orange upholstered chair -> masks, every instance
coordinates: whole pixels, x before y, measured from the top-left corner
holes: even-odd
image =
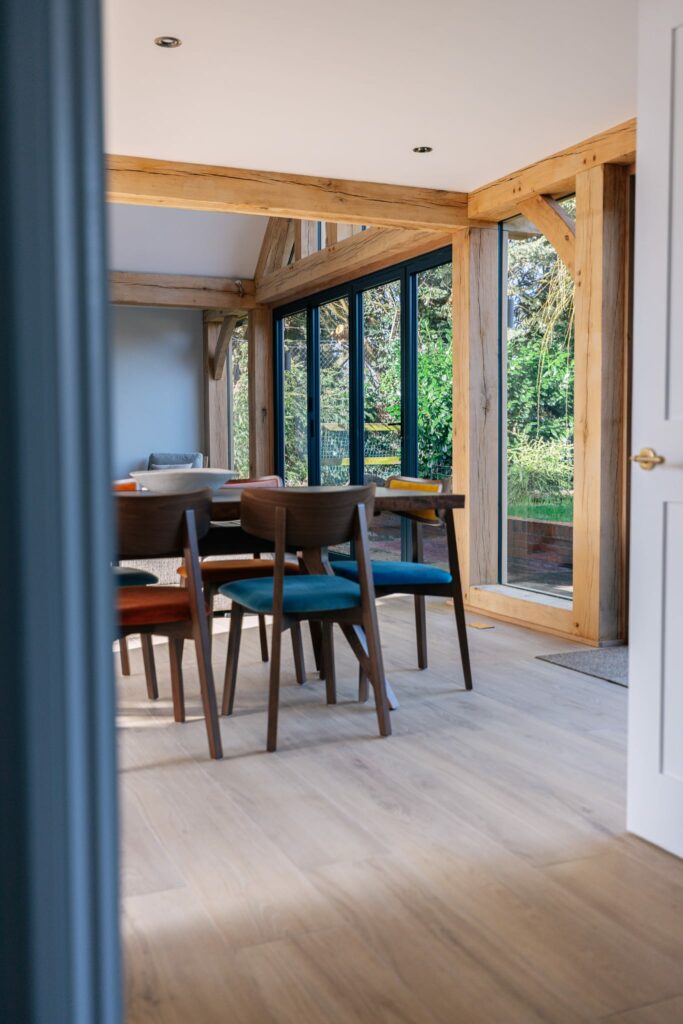
[[[222,758],[222,750],[211,661],[207,610],[202,588],[198,554],[198,539],[209,531],[212,493],[209,489],[183,494],[120,493],[116,497],[119,559],[170,558],[183,556],[186,573],[186,586],[120,586],[116,592],[119,634],[124,637],[134,632],[144,636],[161,635],[169,638],[174,716],[177,722],[186,721],[181,661],[182,644],[185,639],[194,639],[201,693],[211,758]]]

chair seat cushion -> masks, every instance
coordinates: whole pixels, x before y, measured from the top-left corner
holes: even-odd
[[[231,559],[202,562],[200,567],[203,580],[215,586],[239,580],[260,578],[272,576],[274,571],[274,563],[272,559],[255,559]],[[299,573],[300,569],[298,563],[289,562],[284,564],[286,574]],[[188,575],[184,565],[177,569],[179,575],[184,578]]]
[[[144,586],[158,583],[158,577],[152,573],[142,569],[128,566],[113,566],[112,568],[116,585],[119,587],[125,587]]]
[[[117,606],[119,622],[121,626],[150,625],[186,621],[191,618],[191,609],[188,589],[172,586],[156,586],[154,587],[122,587],[117,592]]]
[[[303,575],[298,577],[285,578],[283,582],[283,610],[285,614],[302,614],[348,609],[360,606],[360,588],[357,584],[345,579],[332,576]],[[271,613],[273,603],[273,578],[263,578],[262,579],[246,580],[224,585],[219,588],[220,593],[249,610],[259,613]]]
[[[374,583],[376,587],[426,586],[450,584],[452,580],[451,574],[447,571],[434,566],[422,563],[377,560],[371,562]],[[334,560],[332,564],[335,573],[342,577],[354,581],[358,579],[358,561],[346,560]]]

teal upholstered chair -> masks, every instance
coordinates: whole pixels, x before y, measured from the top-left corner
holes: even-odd
[[[136,567],[116,565],[112,567],[115,585],[119,587],[140,586],[146,586],[159,583],[159,579],[154,573]],[[141,635],[141,645],[148,697],[153,700],[159,699],[158,687],[152,641],[151,636]],[[121,636],[119,640],[121,671],[124,676],[131,675],[127,637]]]
[[[375,590],[378,597],[393,594],[405,594],[414,596],[418,663],[420,670],[428,667],[425,603],[425,596],[437,596],[452,598],[453,602],[466,690],[472,689],[472,679],[457,547],[452,513],[445,513],[445,521],[448,544],[449,570],[423,563],[423,530],[442,526],[443,521],[435,510],[426,511],[399,514],[411,521],[413,558],[411,562],[374,560],[371,564]],[[391,488],[436,492],[443,491],[444,481],[424,480],[407,477],[394,477],[387,481],[387,486]],[[353,560],[337,559],[332,562],[335,573],[342,578],[353,581],[358,579],[359,565]],[[366,696],[367,683],[361,678],[361,697]]]
[[[281,644],[282,633],[305,620],[320,622],[322,627],[322,673],[325,677],[327,704],[336,704],[336,693],[332,627],[335,622],[340,624],[364,672],[373,686],[380,734],[389,735],[391,730],[367,541],[367,515],[372,514],[375,486],[362,487],[246,490],[241,498],[241,524],[247,532],[275,546],[274,574],[269,578],[246,579],[221,586],[219,591],[232,600],[231,622],[222,709],[224,715],[233,711],[243,614],[247,612],[273,615],[267,745],[269,751],[276,750],[279,702]],[[344,543],[355,540],[359,568],[357,580],[351,581],[334,574],[323,551],[327,546]],[[288,547],[299,548],[305,573],[298,576],[285,576],[285,555]]]

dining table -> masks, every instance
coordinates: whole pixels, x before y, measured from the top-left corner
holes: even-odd
[[[243,537],[241,545],[232,529],[224,529],[228,524],[239,525],[241,496],[246,488],[235,485],[226,485],[214,492],[211,507],[211,520],[216,526],[210,530],[201,547],[204,555],[234,554],[244,551],[244,541],[253,548],[253,538]],[[461,494],[393,487],[376,486],[374,508],[375,515],[386,513],[416,513],[429,511],[444,512],[465,508],[465,496]],[[395,710],[400,706],[389,680],[384,679],[390,709]],[[296,489],[311,492],[328,492],[342,487],[310,486]],[[447,530],[454,533],[453,516],[444,516]],[[458,551],[454,543],[453,550]]]
[[[374,510],[376,515],[386,512],[401,513],[426,511],[430,510],[443,511],[465,508],[465,496],[461,494],[377,486],[375,491]],[[238,521],[240,517],[240,506],[241,496],[245,488],[234,485],[227,485],[214,492],[211,511],[212,522]],[[298,489],[310,492],[326,492],[339,489],[338,487],[312,486]]]

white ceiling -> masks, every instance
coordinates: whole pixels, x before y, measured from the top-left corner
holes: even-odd
[[[152,207],[108,204],[108,232],[109,268],[114,270],[252,279],[267,222],[265,217]]]
[[[635,115],[635,60],[636,0],[357,0],[257,0],[251,3],[232,0],[105,0],[106,140],[108,152],[250,168],[469,190]],[[159,34],[177,35],[184,41],[180,49],[162,50],[152,43]],[[431,144],[435,152],[417,157],[411,148]]]

